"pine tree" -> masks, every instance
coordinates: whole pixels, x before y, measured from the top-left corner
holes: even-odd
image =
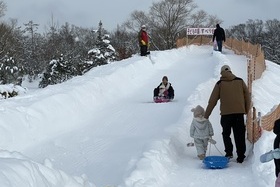
[[[80,65],[80,69],[83,69],[83,73],[87,72],[89,70],[93,67],[110,63],[116,60],[117,59],[115,50],[111,44],[110,43],[110,38],[108,34],[103,34],[106,32],[105,31],[102,26],[102,22],[100,20],[98,29],[96,33],[97,35],[97,37],[94,48],[88,51],[88,59]]]
[[[71,59],[66,60],[62,53],[59,59],[56,60],[52,60],[43,75],[42,81],[39,83],[39,87],[42,88],[47,87],[45,86],[61,83],[75,76],[75,72],[74,68],[71,64]]]
[[[24,59],[23,63],[25,68],[25,73],[28,74],[29,81],[32,83],[33,79],[37,78],[40,73],[44,70],[45,64],[46,63],[42,56],[43,52],[43,48],[42,44],[44,43],[44,39],[42,35],[36,32],[38,28],[39,24],[34,23],[33,21],[29,21],[27,24],[23,24],[27,27],[23,30],[28,34],[23,40],[24,46]]]
[[[23,68],[19,66],[14,58],[7,55],[6,55],[1,59],[0,64],[0,84],[7,84],[12,83],[17,85],[21,84],[21,80],[23,69]]]
[[[22,33],[19,29],[15,27],[15,23],[8,24],[4,23],[0,23],[0,46],[1,50],[0,57],[0,83],[3,84],[7,84],[11,83],[20,85],[21,83],[23,72],[22,62],[23,60],[23,50]]]

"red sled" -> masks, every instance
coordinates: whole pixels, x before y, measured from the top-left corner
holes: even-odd
[[[155,97],[154,100],[155,103],[160,103],[169,102],[173,99],[162,97]]]

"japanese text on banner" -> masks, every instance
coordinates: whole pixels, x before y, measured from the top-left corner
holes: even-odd
[[[187,28],[187,35],[213,35],[215,28]]]

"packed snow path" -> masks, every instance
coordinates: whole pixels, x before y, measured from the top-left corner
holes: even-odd
[[[201,52],[197,54],[184,48],[177,51],[155,52],[152,57],[156,64],[152,65],[149,58],[137,56],[131,59],[120,62],[116,62],[116,66],[100,67],[101,70],[90,72],[91,76],[93,82],[97,81],[96,84],[106,84],[107,86],[96,103],[89,102],[87,107],[92,111],[90,116],[86,116],[87,120],[83,122],[83,116],[81,116],[81,127],[60,135],[54,139],[45,142],[45,144],[30,149],[25,153],[39,161],[40,159],[49,158],[53,160],[54,164],[64,171],[69,172],[74,175],[80,175],[84,173],[98,186],[103,186],[109,184],[117,185],[121,183],[124,178],[129,175],[135,164],[142,156],[143,152],[149,150],[149,146],[154,142],[170,137],[170,129],[176,128],[178,121],[184,113],[184,109],[187,104],[189,95],[195,90],[197,85],[210,79],[213,75],[214,69],[217,65],[213,56],[208,48],[201,48]],[[152,102],[153,90],[161,81],[162,76],[167,75],[171,83],[175,90],[175,98],[173,102],[162,104],[156,104]],[[86,99],[100,90],[89,88],[89,93],[85,96],[80,95]],[[126,68],[133,72],[126,75]],[[99,76],[101,80],[96,80],[95,76]],[[120,71],[121,76],[116,74],[116,71]],[[123,63],[122,67],[117,63]],[[30,155],[31,151],[34,155]]]

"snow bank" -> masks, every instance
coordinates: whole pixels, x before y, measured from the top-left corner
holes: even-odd
[[[252,98],[257,111],[261,112],[262,116],[267,114],[267,113],[271,111],[272,108],[280,103],[279,98],[279,89],[280,91],[279,76],[280,66],[270,61],[266,61],[266,71],[263,73],[261,78],[253,82],[253,93]]]
[[[5,85],[0,85],[0,99],[4,99],[12,97],[19,95],[25,94],[27,91],[28,90],[20,86],[12,84],[7,84]]]
[[[137,169],[132,172],[129,178],[125,180],[125,186],[132,187],[152,187],[163,186],[168,178],[170,174],[173,170],[173,167],[175,167],[174,159],[176,159],[176,152],[170,148],[169,144],[169,140],[165,140],[165,141],[154,142],[153,146],[149,149],[151,150],[144,153],[143,152],[143,157],[136,165]]]
[[[34,162],[17,152],[10,152],[1,150],[0,153],[0,183],[1,187],[26,187],[30,186],[41,187],[95,187],[94,185],[89,183],[85,177],[72,177],[61,171],[52,168],[51,164],[47,159],[44,165]]]
[[[208,66],[204,65],[198,68],[205,74],[210,74],[211,78],[191,89],[193,93],[186,99],[182,98],[177,102],[172,103],[185,107],[181,117],[173,126],[165,129],[171,136],[154,142],[137,157],[128,164],[129,172],[124,174],[124,183],[120,186],[137,187],[161,187],[165,185],[175,187],[185,187],[187,183],[193,186],[220,186],[241,186],[246,183],[246,187],[264,187],[273,186],[275,178],[273,162],[263,164],[259,163],[259,155],[271,149],[274,137],[273,133],[265,132],[260,140],[255,144],[253,154],[243,165],[234,165],[221,171],[202,170],[202,162],[196,158],[196,148],[187,148],[186,143],[193,140],[189,138],[189,127],[192,117],[191,108],[199,104],[205,107],[212,89],[219,77],[220,67],[225,64],[229,64],[234,73],[246,80],[246,67],[244,57],[235,55],[226,50],[227,54],[200,52],[203,47],[192,46],[187,50],[183,48],[174,50],[152,53],[153,60],[157,62],[153,65],[148,58],[136,56],[130,59],[95,68],[84,76],[74,78],[64,83],[38,90],[34,90],[30,93],[6,100],[1,100],[0,111],[0,148],[8,150],[28,150],[28,147],[40,147],[44,141],[57,138],[70,131],[74,133],[86,123],[86,125],[93,114],[99,115],[106,112],[100,110],[104,105],[114,107],[131,94],[141,91],[146,82],[150,82],[152,77],[158,81],[161,77],[163,72],[168,72],[172,62],[182,58],[182,62],[190,66],[181,66],[185,69],[190,69],[190,75],[193,67],[191,62],[196,55],[206,64],[215,64],[215,69],[210,71]],[[86,177],[72,177],[61,171],[53,168],[50,160],[45,160],[44,164],[37,163],[23,156],[17,152],[0,151],[0,185],[6,187],[17,186],[60,187],[66,186],[76,187],[80,186],[89,187],[94,185],[89,183]],[[268,68],[261,79],[255,82],[253,86],[253,95],[254,105],[264,113],[270,110],[273,105],[278,102],[279,84],[277,73],[280,71],[276,65],[268,63]],[[215,130],[214,138],[219,149],[223,151],[219,121],[219,108],[218,103],[210,118]],[[114,145],[116,153],[106,159],[101,159],[100,167],[108,163],[108,158],[119,159],[115,155],[127,154],[129,147],[120,148]],[[63,142],[74,149],[82,146],[74,151],[80,151],[86,145],[71,136],[69,140]],[[65,157],[62,149],[63,160],[69,159],[67,166],[73,164],[75,168],[79,167],[71,162],[70,154]],[[102,180],[109,180],[117,176],[108,175],[108,170]],[[100,135],[102,142],[107,134],[102,131]],[[219,155],[219,152],[212,147],[211,153]],[[86,160],[81,167],[87,167],[90,163]],[[90,154],[88,158],[94,160],[98,159]],[[80,154],[75,152],[77,159],[81,159]],[[125,141],[131,141],[124,134]],[[182,85],[177,85],[176,90],[179,90]],[[156,123],[161,123],[160,119],[156,118]],[[115,129],[120,127],[114,122]],[[159,70],[167,70],[162,72],[157,74]],[[94,177],[92,181],[102,177]],[[94,173],[89,173],[91,178]],[[104,124],[100,122],[102,129]],[[195,77],[197,72],[193,72]],[[114,120],[119,118],[110,118]]]
[[[280,66],[270,61],[266,61],[266,71],[264,71],[261,78],[253,82],[253,91],[252,98],[255,108],[256,106],[257,111],[261,112],[262,116],[270,112],[274,107],[280,103],[279,98],[279,92],[280,88],[279,79]],[[265,163],[260,163],[260,156],[265,153],[273,149],[273,143],[275,138],[275,134],[271,131],[267,131],[263,130],[261,138],[258,140],[254,146],[254,163],[252,166],[254,174],[258,176],[259,182],[262,186],[274,186],[276,178],[275,175],[275,166],[273,161]]]
[[[44,141],[50,137],[58,136],[62,133],[66,133],[68,129],[72,131],[76,128],[80,128],[92,115],[98,111],[98,106],[114,103],[117,99],[122,98],[133,92],[143,84],[143,74],[136,74],[141,70],[145,75],[144,79],[148,80],[158,69],[168,68],[172,64],[172,60],[180,58],[181,50],[162,51],[159,57],[156,52],[152,56],[161,63],[153,65],[148,58],[138,57],[134,57],[133,60],[129,59],[102,66],[97,67],[82,76],[76,77],[64,83],[55,85],[51,85],[43,89],[37,90],[31,93],[4,101],[0,104],[0,147],[7,150],[13,150],[20,151],[31,145],[38,144]],[[170,62],[165,59],[169,58]]]

